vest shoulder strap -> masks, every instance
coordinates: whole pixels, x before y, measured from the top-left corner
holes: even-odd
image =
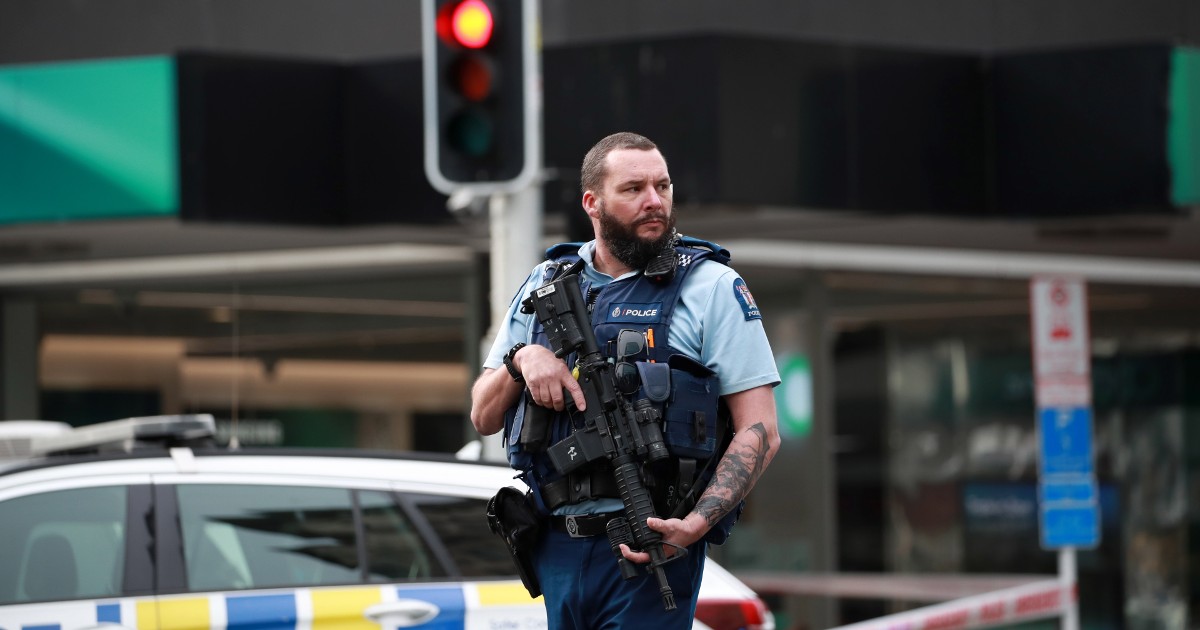
[[[708,250],[711,254],[710,258],[723,264],[729,264],[731,257],[730,252],[714,242],[707,241],[687,236],[681,236],[678,244],[695,249]]]
[[[553,245],[545,251],[545,256],[546,260],[556,261],[561,259],[572,258],[578,259],[578,250],[585,244],[581,242],[567,242]]]

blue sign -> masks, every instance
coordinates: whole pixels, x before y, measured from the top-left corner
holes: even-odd
[[[1039,427],[1041,446],[1040,472],[1044,476],[1062,474],[1093,474],[1092,453],[1092,420],[1090,407],[1053,407],[1039,409]]]
[[[1043,503],[1041,515],[1041,544],[1044,549],[1055,549],[1063,547],[1092,548],[1096,547],[1100,541],[1099,512],[1096,501],[1089,504],[1065,504],[1055,505]]]
[[[1093,503],[1098,500],[1095,481],[1091,476],[1082,475],[1075,477],[1061,477],[1050,480],[1043,479],[1040,486],[1042,502],[1051,504],[1072,503]]]
[[[1089,407],[1053,407],[1039,409],[1038,418],[1040,443],[1039,484],[1041,539],[1042,547],[1048,549],[1067,547],[1092,548],[1100,542],[1099,503],[1093,465],[1092,413]]]

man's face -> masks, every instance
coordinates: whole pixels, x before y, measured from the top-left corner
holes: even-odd
[[[648,151],[629,149],[612,151],[607,157],[607,173],[602,190],[595,194],[593,206],[588,213],[599,222],[599,235],[619,259],[631,268],[640,269],[671,239],[675,218],[672,212],[672,185],[665,161],[657,150]]]

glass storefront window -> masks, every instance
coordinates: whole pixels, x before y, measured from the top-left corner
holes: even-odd
[[[975,329],[961,322],[942,332],[896,326],[888,331],[889,459],[887,469],[888,519],[886,533],[891,570],[903,572],[1056,573],[1056,554],[1040,548],[1033,379],[1027,325],[1014,320],[1008,333]],[[1196,518],[1189,518],[1187,488],[1191,428],[1185,418],[1196,418],[1197,406],[1188,383],[1196,382],[1197,336],[1164,331],[1156,335],[1128,319],[1114,324],[1112,316],[1102,316],[1092,361],[1095,462],[1100,494],[1101,546],[1079,554],[1081,608],[1085,627],[1181,627],[1188,607],[1188,532]]]

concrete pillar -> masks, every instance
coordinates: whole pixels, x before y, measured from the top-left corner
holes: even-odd
[[[19,419],[37,419],[40,413],[38,380],[39,364],[38,356],[39,338],[37,327],[36,304],[32,298],[8,296],[0,299],[0,420]]]

